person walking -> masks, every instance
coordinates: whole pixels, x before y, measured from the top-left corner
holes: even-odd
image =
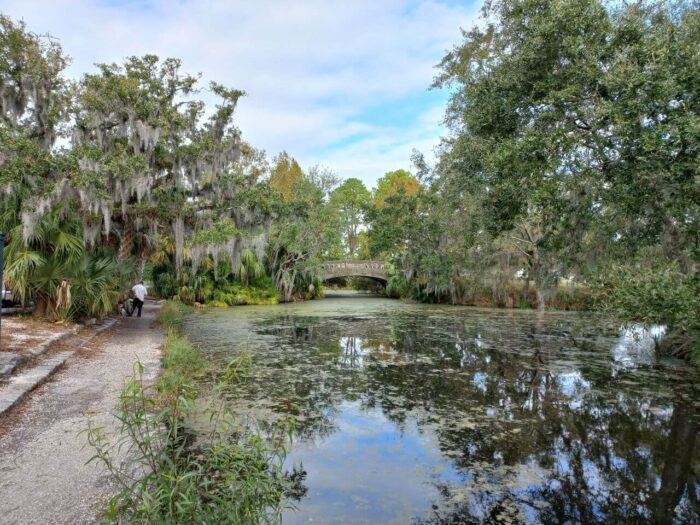
[[[132,289],[134,296],[133,303],[136,308],[138,308],[138,312],[137,317],[141,317],[142,310],[145,300],[147,294],[147,290],[141,279]]]

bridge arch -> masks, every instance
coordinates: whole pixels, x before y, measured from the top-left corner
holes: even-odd
[[[362,260],[338,260],[334,261],[326,261],[321,264],[321,280],[327,280],[340,277],[366,277],[374,279],[386,284],[388,278],[386,274],[385,265],[384,261]]]

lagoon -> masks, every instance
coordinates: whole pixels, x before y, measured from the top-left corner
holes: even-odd
[[[322,300],[282,305],[203,310],[191,314],[183,331],[211,360],[225,362],[242,353],[252,354],[252,378],[242,387],[235,407],[240,415],[268,422],[292,413],[296,419],[296,430],[286,463],[302,480],[295,511],[285,511],[282,523],[546,523],[698,523],[700,394],[697,369],[674,359],[656,359],[652,340],[643,334],[623,333],[617,325],[597,315],[567,312],[544,312],[410,304],[374,296],[335,293]]]

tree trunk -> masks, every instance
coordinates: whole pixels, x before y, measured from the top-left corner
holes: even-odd
[[[145,250],[142,245],[139,250],[137,261],[136,272],[138,281],[143,280],[143,277],[147,260]]]
[[[538,286],[536,290],[537,304],[537,306],[538,310],[543,311],[546,309],[546,299],[544,291]]]
[[[356,237],[355,235],[351,233],[348,238],[349,254],[351,259],[352,258],[353,258],[355,254],[356,246]]]
[[[124,225],[122,232],[118,254],[118,261],[122,262],[127,260],[131,257],[134,241],[136,234],[136,228],[134,218],[128,214],[124,218]]]
[[[51,310],[51,301],[49,296],[42,293],[38,293],[36,299],[36,303],[33,315],[37,317],[46,317],[50,314]]]
[[[533,262],[534,272],[534,280],[537,302],[537,309],[542,312],[546,309],[546,296],[545,289],[547,280],[543,269],[541,260],[537,249],[535,249],[533,254],[534,258]]]
[[[537,307],[539,311],[544,311],[546,308],[546,297],[545,284],[540,276],[535,277],[535,288],[537,303]]]

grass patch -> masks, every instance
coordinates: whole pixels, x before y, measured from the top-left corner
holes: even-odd
[[[165,327],[169,331],[179,331],[183,322],[184,316],[192,310],[193,308],[179,301],[169,300],[164,303],[159,312],[157,318],[160,324]]]
[[[183,394],[190,398],[195,398],[198,389],[197,379],[207,370],[207,363],[196,348],[185,338],[171,330],[166,340],[162,362],[163,369],[157,385],[160,396],[167,398]]]

